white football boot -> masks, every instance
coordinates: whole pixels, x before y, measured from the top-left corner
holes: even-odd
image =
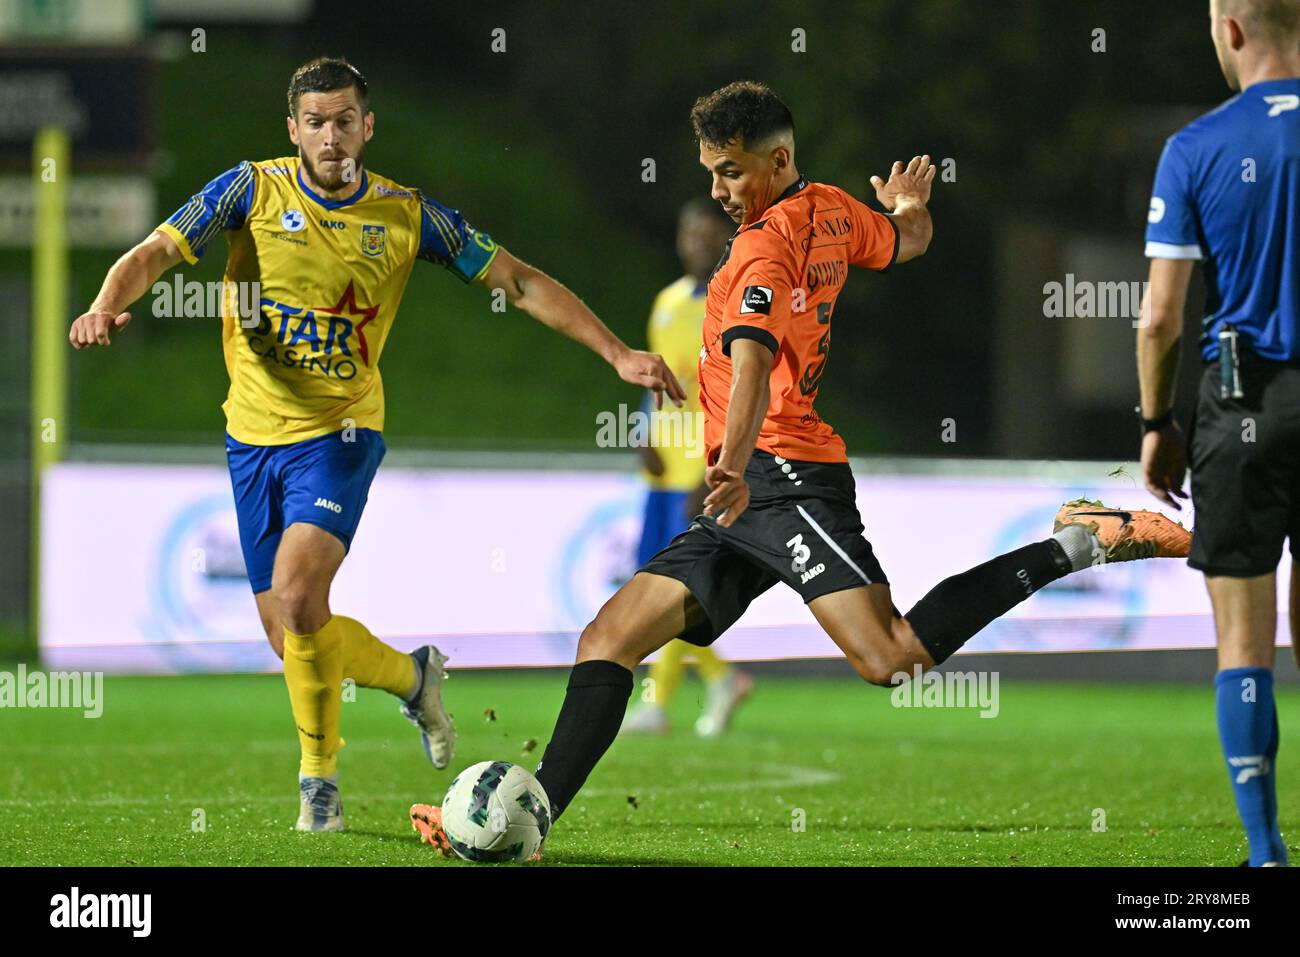
[[[440,770],[446,768],[453,757],[456,734],[451,716],[444,709],[441,698],[441,684],[446,676],[444,665],[448,659],[434,645],[426,645],[410,655],[421,670],[421,684],[414,697],[400,706],[401,713],[420,729],[423,749],[433,767]]]
[[[304,832],[340,832],[345,830],[343,811],[336,779],[300,775],[300,814],[294,829]]]

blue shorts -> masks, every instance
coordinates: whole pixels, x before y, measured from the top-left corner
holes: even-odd
[[[690,492],[663,490],[651,490],[647,495],[645,506],[642,533],[638,549],[637,566],[643,566],[657,553],[667,547],[673,538],[688,527],[692,518],[685,513]]]
[[[226,449],[236,508],[241,546],[253,594],[270,589],[275,555],[284,529],[295,522],[319,526],[339,539],[347,551],[358,526],[371,483],[387,448],[380,433],[369,429],[356,429],[351,441],[343,441],[343,431],[282,446],[260,446],[244,444],[226,435]]]

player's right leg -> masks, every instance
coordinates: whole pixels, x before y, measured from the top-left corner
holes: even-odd
[[[647,656],[679,635],[697,627],[704,614],[684,583],[662,575],[639,572],[612,596],[582,633],[563,704],[552,735],[537,770],[537,777],[548,797],[553,821],[559,818],[617,735],[633,685],[632,670]]]
[[[706,615],[685,584],[674,578],[640,571],[624,584],[604,605],[580,636],[575,664],[568,679],[565,700],[535,776],[547,794],[553,822],[559,818],[618,733],[633,686],[633,669],[648,655],[680,635],[708,627]],[[415,805],[409,810],[413,826],[422,841],[449,855],[450,847],[442,831],[440,809],[430,805]]]

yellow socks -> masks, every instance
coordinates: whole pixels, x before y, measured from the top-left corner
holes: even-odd
[[[708,683],[713,683],[725,677],[728,671],[729,665],[718,656],[711,648],[693,646],[691,650],[695,659],[697,669],[702,679]]]
[[[341,688],[343,677],[343,630],[336,615],[314,633],[300,635],[284,628],[284,673],[301,747],[300,775],[319,777],[331,777],[337,774],[337,753],[341,746],[340,731]]]
[[[649,677],[653,680],[654,698],[649,703],[661,708],[667,708],[681,682],[685,669],[683,660],[685,651],[690,647],[680,639],[674,639],[662,648],[657,659],[650,666]]]
[[[334,615],[329,624],[337,624],[342,637],[343,677],[352,678],[358,686],[385,690],[405,700],[415,692],[416,673],[412,657],[387,645],[374,636],[363,624],[346,616]]]

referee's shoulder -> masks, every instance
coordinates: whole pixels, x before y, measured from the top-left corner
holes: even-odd
[[[1181,147],[1192,147],[1204,138],[1221,135],[1233,125],[1235,119],[1234,108],[1241,102],[1242,94],[1238,93],[1211,110],[1196,118],[1171,135],[1167,141]]]

